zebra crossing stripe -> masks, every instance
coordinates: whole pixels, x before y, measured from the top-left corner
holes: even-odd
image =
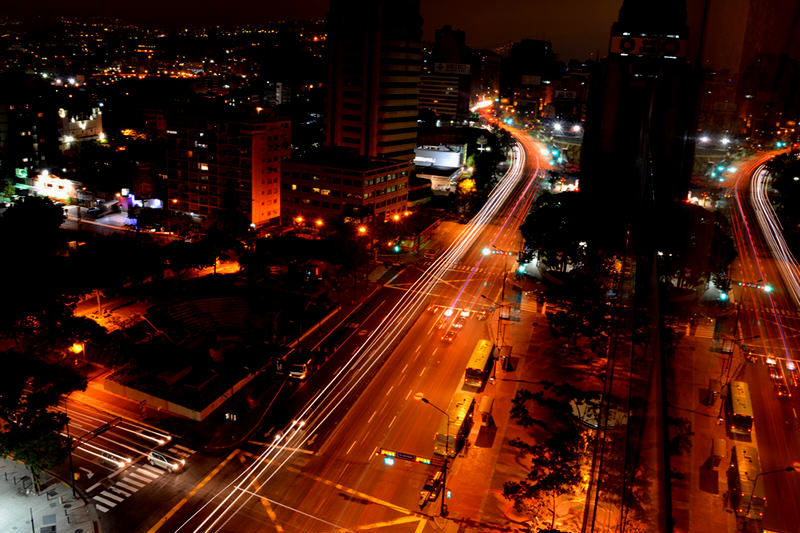
[[[110,510],[98,504],[95,504],[95,508],[99,511],[105,513],[106,513]]]
[[[132,492],[134,492],[138,491],[139,487],[135,487],[126,483],[122,481],[119,481],[115,484],[123,488]]]
[[[121,497],[110,493],[110,492],[106,491],[103,491],[99,494],[101,494],[105,497],[110,498],[117,501],[117,502],[121,502],[125,499]]]
[[[124,483],[133,485],[137,487],[137,490],[145,486],[145,483],[140,483],[142,482],[135,481],[129,477],[124,478]],[[144,480],[148,482],[150,481],[148,480]]]
[[[130,472],[130,476],[134,477],[139,480],[144,482],[145,484],[150,482],[153,480],[152,479],[142,476],[135,472]]]
[[[176,448],[186,452],[190,454],[196,453],[195,450],[176,444],[173,448]]]
[[[93,497],[93,499],[107,506],[108,506],[109,509],[115,507],[116,503],[101,497],[101,496],[97,495]]]
[[[96,488],[102,485],[101,484],[99,481],[98,483],[96,483],[87,489],[87,492],[90,492]]]
[[[153,478],[153,479],[157,479],[161,475],[165,473],[165,472],[151,466],[145,466],[143,465],[139,467],[139,472],[143,473]]]
[[[128,491],[123,490],[116,486],[114,486],[109,488],[109,490],[110,490],[125,497],[130,497],[132,493],[126,492]]]

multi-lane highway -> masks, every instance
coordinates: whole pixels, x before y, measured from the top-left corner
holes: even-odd
[[[539,188],[539,149],[528,136],[514,131],[517,142],[509,169],[483,208],[466,226],[443,225],[436,258],[407,267],[334,332],[338,351],[309,382],[298,385],[290,405],[291,421],[264,434],[265,445],[234,451],[220,462],[212,478],[180,501],[149,530],[154,531],[291,531],[362,530],[392,524],[395,531],[423,531],[438,512],[438,503],[419,510],[419,491],[434,467],[419,463],[398,461],[391,467],[376,452],[383,447],[424,457],[433,456],[433,436],[444,414],[414,398],[421,391],[431,403],[444,409],[462,384],[469,354],[479,339],[495,337],[496,314],[483,321],[479,311],[491,311],[501,297],[504,278],[516,266],[513,256],[487,253],[483,250],[520,250],[521,242],[517,232]],[[451,513],[467,517],[473,509],[460,508],[458,498],[449,503]],[[470,313],[462,328],[454,328],[453,322],[462,310]],[[487,480],[475,480],[474,491],[486,491]],[[460,458],[451,467],[450,476],[458,479]],[[425,310],[431,302],[443,306],[435,312]],[[450,342],[441,338],[458,329]],[[448,319],[445,309],[459,309]]]
[[[770,152],[741,167],[732,188],[730,208],[735,240],[739,254],[733,273],[733,295],[740,307],[738,336],[756,356],[751,363],[740,357],[733,365],[733,379],[742,379],[750,384],[755,419],[753,440],[759,448],[762,472],[784,469],[800,459],[800,419],[800,390],[794,362],[800,351],[800,318],[800,289],[797,263],[783,239],[780,226],[769,202],[768,177],[763,164],[775,155]],[[767,506],[762,526],[777,531],[796,531],[800,520],[800,475],[792,471],[763,475],[758,482],[765,485]]]

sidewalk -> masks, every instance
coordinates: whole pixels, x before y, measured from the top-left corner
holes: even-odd
[[[691,450],[688,454],[673,456],[671,460],[672,469],[681,475],[672,481],[672,498],[675,529],[679,531],[694,532],[714,531],[718,533],[733,532],[737,531],[736,518],[724,500],[728,489],[726,472],[731,446],[723,425],[716,424],[722,398],[717,398],[711,405],[707,405],[709,379],[718,379],[726,355],[710,351],[713,334],[713,321],[700,319],[695,332],[680,339],[677,344],[675,353],[671,360],[673,371],[669,385],[670,404],[668,413],[671,417],[688,419],[694,434],[691,438]],[[713,467],[710,457],[713,439],[725,438],[726,444],[726,455],[719,466]]]
[[[20,463],[4,458],[0,460],[0,470],[3,476],[0,482],[0,532],[28,533],[100,533],[100,528],[97,513],[93,505],[88,505],[79,492],[77,500],[73,498],[71,488],[46,473],[42,475],[42,490],[38,496],[33,488],[29,469]]]
[[[453,532],[460,531],[473,532],[526,530],[529,518],[515,513],[511,502],[503,497],[503,485],[506,481],[522,479],[527,472],[525,459],[518,459],[518,450],[507,444],[516,437],[531,440],[524,428],[519,427],[510,420],[511,403],[518,389],[526,387],[537,390],[539,376],[536,369],[542,366],[542,354],[554,346],[555,342],[548,334],[544,314],[522,311],[520,323],[511,322],[505,329],[506,344],[512,346],[510,370],[503,370],[498,362],[495,382],[488,382],[483,392],[476,395],[477,404],[484,395],[494,398],[492,423],[482,425],[476,409],[475,424],[468,439],[471,445],[460,454],[448,476],[448,488],[452,493],[452,499],[448,502],[449,520],[446,531]],[[560,505],[559,515],[568,515],[571,511]]]

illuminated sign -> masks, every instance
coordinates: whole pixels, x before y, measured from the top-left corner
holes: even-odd
[[[16,168],[15,170],[15,174],[17,178],[22,179],[26,179],[28,176],[28,170],[24,168]]]
[[[629,55],[672,58],[685,57],[687,53],[687,41],[676,36],[663,37],[659,36],[650,37],[646,36],[635,36],[622,34],[624,35],[612,35],[610,46],[610,54],[627,56]]]
[[[448,63],[435,63],[434,67],[434,71],[438,73],[448,74],[465,75],[470,75],[470,64]]]
[[[34,188],[39,195],[53,198],[66,199],[74,196],[75,189],[72,181],[60,178],[51,174],[45,174],[44,172],[36,178]]]

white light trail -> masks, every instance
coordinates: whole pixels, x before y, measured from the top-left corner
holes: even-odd
[[[409,288],[341,368],[324,388],[315,395],[301,411],[297,418],[306,421],[306,428],[295,422],[260,453],[258,458],[217,494],[214,499],[206,502],[175,531],[181,531],[197,516],[204,512],[205,517],[192,531],[217,531],[235,515],[254,495],[248,490],[255,480],[265,485],[291,460],[308,436],[316,432],[339,408],[370,374],[372,369],[390,353],[408,327],[422,311],[429,294],[436,284],[464,255],[474,244],[520,184],[524,176],[525,154],[517,143],[512,152],[512,164],[479,213],[462,230],[458,236]],[[211,510],[206,508],[221,498]]]

